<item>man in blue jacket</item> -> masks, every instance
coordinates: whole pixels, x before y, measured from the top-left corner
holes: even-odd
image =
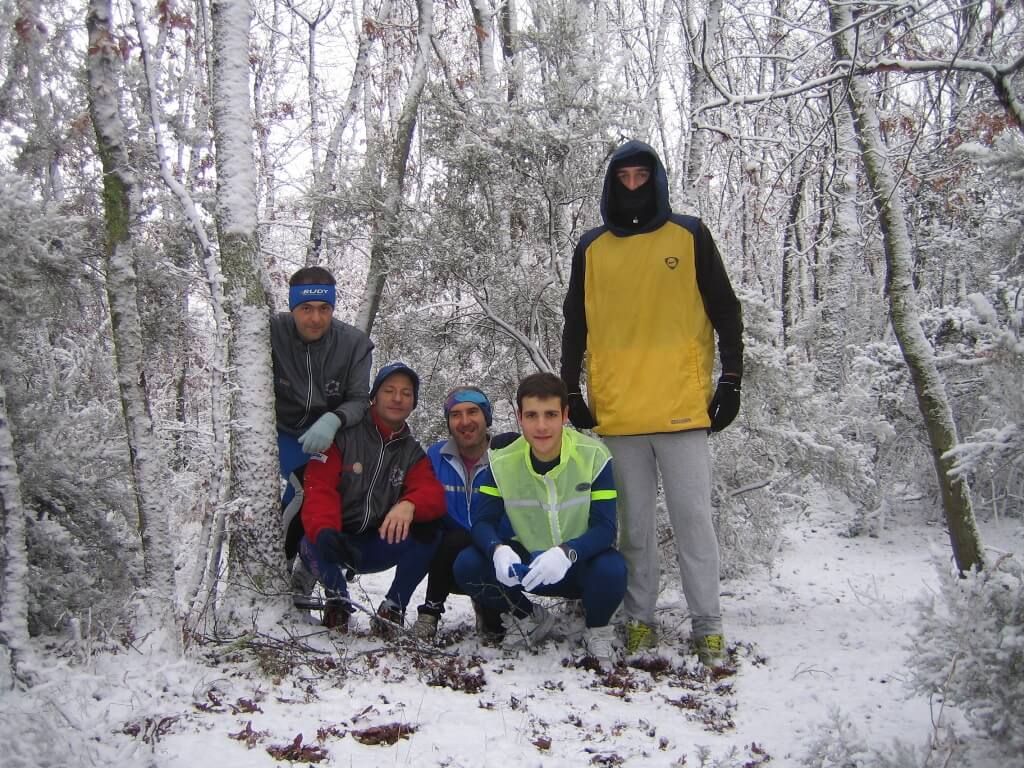
[[[614,546],[616,535],[616,495],[610,453],[601,441],[563,427],[568,419],[568,395],[562,380],[550,373],[537,373],[523,379],[517,391],[517,416],[523,436],[504,448],[491,451],[490,464],[481,481],[479,508],[475,510],[471,534],[475,545],[459,554],[454,567],[457,584],[483,608],[488,631],[497,636],[513,633],[512,639],[535,647],[553,628],[554,618],[541,604],[532,602],[525,593],[581,600],[586,622],[583,638],[586,653],[605,665],[615,661],[614,630],[609,623],[626,590],[626,565]]]
[[[515,433],[501,433],[492,440],[489,430],[493,420],[492,405],[484,392],[475,386],[459,386],[447,393],[443,408],[451,439],[435,442],[427,452],[435,473],[444,488],[447,513],[441,521],[443,536],[429,571],[425,600],[418,608],[418,618],[409,631],[421,639],[433,639],[448,596],[453,592],[461,593],[455,582],[452,570],[456,558],[461,551],[471,545],[472,511],[484,473],[488,466],[488,449],[502,447],[519,436]]]

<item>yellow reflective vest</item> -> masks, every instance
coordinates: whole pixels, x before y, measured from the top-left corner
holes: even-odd
[[[489,453],[490,467],[497,487],[481,486],[481,493],[501,498],[517,540],[530,552],[542,551],[580,536],[588,529],[591,500],[612,499],[617,495],[614,490],[593,491],[591,485],[612,457],[602,442],[569,429],[563,429],[560,463],[544,475],[538,474],[532,467],[529,444],[521,437],[506,447]]]

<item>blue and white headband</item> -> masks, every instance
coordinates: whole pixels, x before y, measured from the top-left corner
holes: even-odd
[[[483,413],[486,426],[490,427],[492,423],[492,406],[485,394],[474,387],[460,387],[451,391],[446,399],[444,406],[444,414],[447,419],[452,408],[459,403],[472,403],[478,405]]]
[[[334,285],[316,284],[292,285],[289,290],[289,309],[292,310],[298,305],[303,303],[316,301],[328,303],[334,308],[336,299],[336,290]]]

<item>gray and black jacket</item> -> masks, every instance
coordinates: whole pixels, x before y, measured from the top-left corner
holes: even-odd
[[[328,410],[340,417],[342,428],[357,423],[365,413],[369,402],[369,383],[373,344],[366,335],[354,327],[336,319],[332,319],[331,326],[320,340],[306,344],[296,332],[294,320],[290,313],[279,313],[270,320],[277,426],[283,432],[297,436],[301,434]]]

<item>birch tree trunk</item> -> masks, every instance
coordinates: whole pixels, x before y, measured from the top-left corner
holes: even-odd
[[[185,622],[194,624],[194,619],[201,614],[211,599],[216,582],[219,562],[220,540],[214,541],[215,531],[218,538],[223,532],[223,519],[230,497],[230,475],[228,443],[228,429],[229,417],[225,381],[229,353],[227,340],[230,332],[230,324],[226,316],[222,274],[214,247],[196,203],[184,185],[175,177],[166,147],[164,124],[165,120],[161,105],[162,73],[158,58],[152,55],[140,0],[132,0],[135,22],[148,95],[146,115],[149,119],[161,178],[180,205],[201,260],[210,295],[214,337],[211,343],[209,389],[211,426],[213,434],[213,448],[208,475],[210,479],[197,549],[200,554],[195,565],[185,576],[184,593],[188,602]]]
[[[955,462],[947,453],[960,442],[943,381],[938,370],[932,349],[921,328],[916,293],[912,280],[913,250],[906,223],[904,204],[880,129],[874,94],[864,76],[852,74],[847,83],[847,97],[854,120],[865,171],[873,193],[883,239],[886,262],[886,291],[889,298],[892,325],[912,379],[920,410],[926,426],[956,564],[961,572],[983,567],[982,544],[973,513],[969,488],[961,477],[950,475]],[[830,1],[829,8],[836,60],[854,63],[856,57],[851,6]]]
[[[848,106],[845,101],[836,105],[833,117],[836,138],[835,177],[831,185],[832,197],[832,224],[823,267],[818,282],[823,286],[820,308],[821,319],[816,331],[816,378],[824,392],[839,392],[844,385],[845,358],[844,349],[845,324],[849,319],[850,292],[853,285],[853,265],[857,262],[860,243],[856,194],[858,185],[856,159],[856,135]]]
[[[134,231],[138,226],[138,184],[129,160],[121,116],[115,65],[119,57],[118,44],[111,32],[111,9],[109,0],[91,0],[86,20],[89,37],[87,64],[90,112],[103,171],[103,194],[106,240],[104,246],[106,281],[117,379],[130,454],[132,503],[137,512],[143,552],[144,584],[136,619],[143,634],[153,632],[152,639],[169,650],[180,648],[180,632],[175,628],[173,555],[169,537],[166,514],[159,501],[161,459],[153,429],[143,363],[142,323],[139,309]]]
[[[799,230],[799,218],[806,180],[805,169],[807,163],[802,155],[793,161],[793,173],[796,183],[787,212],[782,245],[781,291],[780,302],[781,306],[783,347],[787,349],[793,342],[793,331],[799,320],[800,308],[800,266],[801,254]]]
[[[433,23],[433,0],[418,0],[418,29],[416,58],[396,128],[385,179],[383,201],[372,237],[369,269],[366,283],[354,324],[369,336],[381,301],[390,265],[390,258],[399,234],[399,218],[405,179],[420,100],[427,78],[427,67]]]
[[[3,547],[5,556],[0,604],[0,647],[4,656],[0,670],[0,691],[12,688],[17,682],[32,683],[24,658],[30,653],[28,623],[28,581],[29,575],[26,536],[25,510],[22,501],[19,477],[6,405],[6,392],[0,380],[0,505],[3,521]]]
[[[689,4],[680,3],[680,15],[689,32],[691,40],[689,69],[691,97],[691,105],[705,104],[712,92],[712,83],[705,70],[704,54],[718,45],[722,0],[709,0],[704,25],[689,21]],[[694,214],[700,210],[700,201],[706,199],[708,182],[703,169],[707,150],[708,132],[695,126],[696,116],[691,116],[691,124],[688,130],[687,155],[683,172],[685,183],[682,205],[688,206]],[[699,32],[702,25],[703,35]]]
[[[254,608],[259,593],[284,592],[285,565],[278,509],[278,481],[269,332],[269,304],[260,273],[256,190],[249,75],[249,34],[252,12],[248,0],[214,0],[211,5],[212,41],[212,109],[216,158],[216,219],[227,311],[232,330],[229,342],[229,362],[233,395],[231,406],[230,484],[233,506],[230,527],[229,567],[234,588],[228,608],[239,618]]]

